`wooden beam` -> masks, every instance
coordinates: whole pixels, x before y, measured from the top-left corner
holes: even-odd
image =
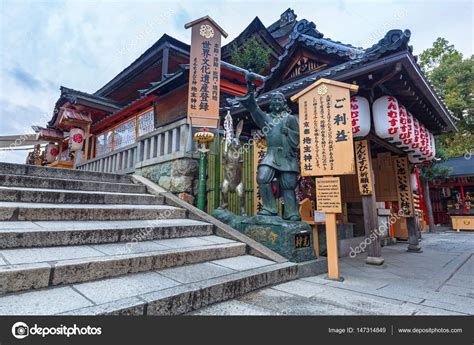
[[[375,133],[372,132],[368,134],[366,138],[367,139],[377,144],[398,155],[404,155],[405,153],[400,149],[399,149],[393,145],[378,137]]]

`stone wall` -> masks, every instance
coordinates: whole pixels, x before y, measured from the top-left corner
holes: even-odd
[[[177,195],[182,199],[192,204],[195,204],[198,188],[198,160],[189,158],[183,158],[157,164],[139,169],[137,169],[136,173],[145,177],[167,190]]]

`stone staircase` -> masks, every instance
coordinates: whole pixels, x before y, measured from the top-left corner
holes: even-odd
[[[260,288],[296,278],[296,267],[249,239],[244,238],[221,225],[190,205],[182,203],[165,191],[149,194],[151,182],[131,176],[0,163],[0,315],[93,315],[104,314],[127,315],[174,315],[186,313],[216,302],[227,300]]]

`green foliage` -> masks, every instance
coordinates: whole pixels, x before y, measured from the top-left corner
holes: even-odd
[[[473,93],[474,87],[474,56],[464,59],[462,54],[444,38],[439,38],[433,43],[433,47],[427,49],[420,54],[420,65],[432,83],[438,93],[444,100],[448,109],[458,118],[457,125],[460,132],[439,137],[446,148],[446,153],[448,157],[453,157],[462,155],[474,149],[474,97]]]
[[[443,162],[448,158],[445,150],[444,146],[440,140],[436,139],[435,142],[436,150],[436,154],[438,161],[434,162],[429,165],[422,165],[420,168],[420,178],[421,182],[425,183],[432,180],[437,179],[442,179],[447,178],[450,172],[449,168],[439,166],[439,163]]]
[[[270,59],[271,49],[262,47],[258,41],[255,37],[251,37],[245,41],[240,49],[235,42],[231,48],[231,62],[235,65],[243,68],[248,70],[249,69],[256,73],[262,73],[269,65]]]

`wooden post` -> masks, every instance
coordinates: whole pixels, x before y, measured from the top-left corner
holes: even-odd
[[[84,161],[87,161],[88,159],[89,150],[90,136],[90,122],[86,127],[86,134],[85,138],[86,138],[84,154],[83,159],[84,157]]]
[[[61,158],[63,150],[63,142],[61,141],[58,142],[59,151],[58,156],[58,160],[61,160]]]
[[[408,237],[408,246],[407,251],[410,252],[421,253],[422,251],[421,246],[420,246],[417,232],[415,218],[413,217],[409,217],[408,219],[407,217]]]
[[[364,222],[365,234],[367,238],[372,238],[367,248],[367,253],[366,264],[381,265],[385,262],[381,255],[381,241],[377,230],[378,226],[375,195],[373,194],[368,196],[362,196],[362,204],[363,208]],[[371,235],[375,232],[375,236]]]
[[[361,196],[363,209],[365,234],[367,238],[371,239],[367,248],[367,253],[366,264],[377,265],[381,265],[385,262],[381,255],[381,242],[378,230],[378,221],[376,203],[373,166],[370,148],[370,143],[367,139],[366,144],[366,155],[368,175],[369,176],[368,181],[370,194],[365,193]],[[358,174],[360,177],[359,164],[359,160],[357,160],[358,168]],[[355,156],[358,156],[357,151]]]
[[[336,216],[336,213],[326,213],[326,231],[327,249],[328,271],[328,278],[332,280],[336,280],[341,281],[343,280],[339,273],[338,247]]]

